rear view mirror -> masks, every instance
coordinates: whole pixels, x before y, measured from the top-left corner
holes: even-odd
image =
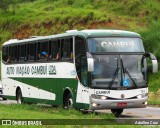
[[[151,59],[152,63],[152,72],[154,73],[158,72],[158,63],[156,57],[151,53],[145,53],[144,55],[145,57],[149,57]]]
[[[87,53],[87,60],[88,68],[88,72],[93,72],[94,70],[94,60],[91,54],[89,53]]]
[[[88,68],[88,72],[93,72],[94,70],[94,62],[93,58],[87,58]]]
[[[158,64],[157,60],[152,60],[152,72],[154,73],[158,72]]]

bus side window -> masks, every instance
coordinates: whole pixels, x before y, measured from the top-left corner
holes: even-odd
[[[26,45],[20,45],[18,46],[19,52],[19,61],[26,61]]]
[[[15,56],[17,63],[19,60],[19,48],[18,47],[20,46],[16,45],[16,52]]]
[[[51,59],[48,57],[50,57],[49,52],[49,41],[42,41],[44,42],[39,42],[38,45],[37,60],[44,61]]]
[[[72,53],[73,54],[72,50],[73,52],[73,39],[71,38],[66,38],[68,39],[63,39],[62,42],[62,49],[63,59],[72,59],[73,57]]]
[[[6,46],[5,45],[2,49],[2,60],[5,62],[7,62],[9,55],[9,48]]]
[[[35,43],[31,43],[29,44],[28,45],[28,49],[27,47],[28,51],[27,49],[27,55],[28,61],[34,61],[35,59],[35,58],[36,44]]]
[[[51,59],[54,60],[60,60],[61,59],[60,52],[60,40],[55,40],[51,42]],[[59,53],[59,58],[58,56]]]
[[[18,61],[16,59],[16,55],[17,47],[15,46],[9,46],[9,56],[7,61],[10,63]]]

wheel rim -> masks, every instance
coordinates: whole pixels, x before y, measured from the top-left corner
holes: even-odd
[[[72,108],[73,102],[72,98],[69,98],[67,104],[68,108]]]
[[[21,92],[19,92],[17,98],[17,102],[18,104],[22,104],[22,97]]]
[[[20,104],[22,103],[20,96],[18,96],[17,103]]]

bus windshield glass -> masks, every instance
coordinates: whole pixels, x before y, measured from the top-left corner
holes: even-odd
[[[142,42],[143,41],[139,38],[126,38],[120,37],[122,38],[118,37],[119,38],[115,37],[105,37],[103,38],[90,38],[87,40],[88,44],[88,48],[90,53],[95,53],[112,52],[144,52],[144,48]]]
[[[94,72],[91,73],[92,85],[90,85],[94,88],[105,89],[111,89],[115,88],[116,89],[120,87],[123,88],[131,89],[136,88],[146,87],[146,83],[144,74],[142,74],[142,68],[145,68],[143,67],[142,67],[141,63],[143,55],[93,55],[94,61]]]

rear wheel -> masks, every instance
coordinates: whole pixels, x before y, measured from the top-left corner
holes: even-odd
[[[21,90],[19,89],[17,92],[16,98],[17,100],[17,104],[22,104],[23,103],[23,99]]]
[[[65,109],[69,109],[73,108],[73,99],[70,93],[66,96],[66,97],[64,101],[64,107]]]
[[[114,115],[114,116],[118,117],[122,114],[123,110],[124,109],[111,109],[111,111]]]

